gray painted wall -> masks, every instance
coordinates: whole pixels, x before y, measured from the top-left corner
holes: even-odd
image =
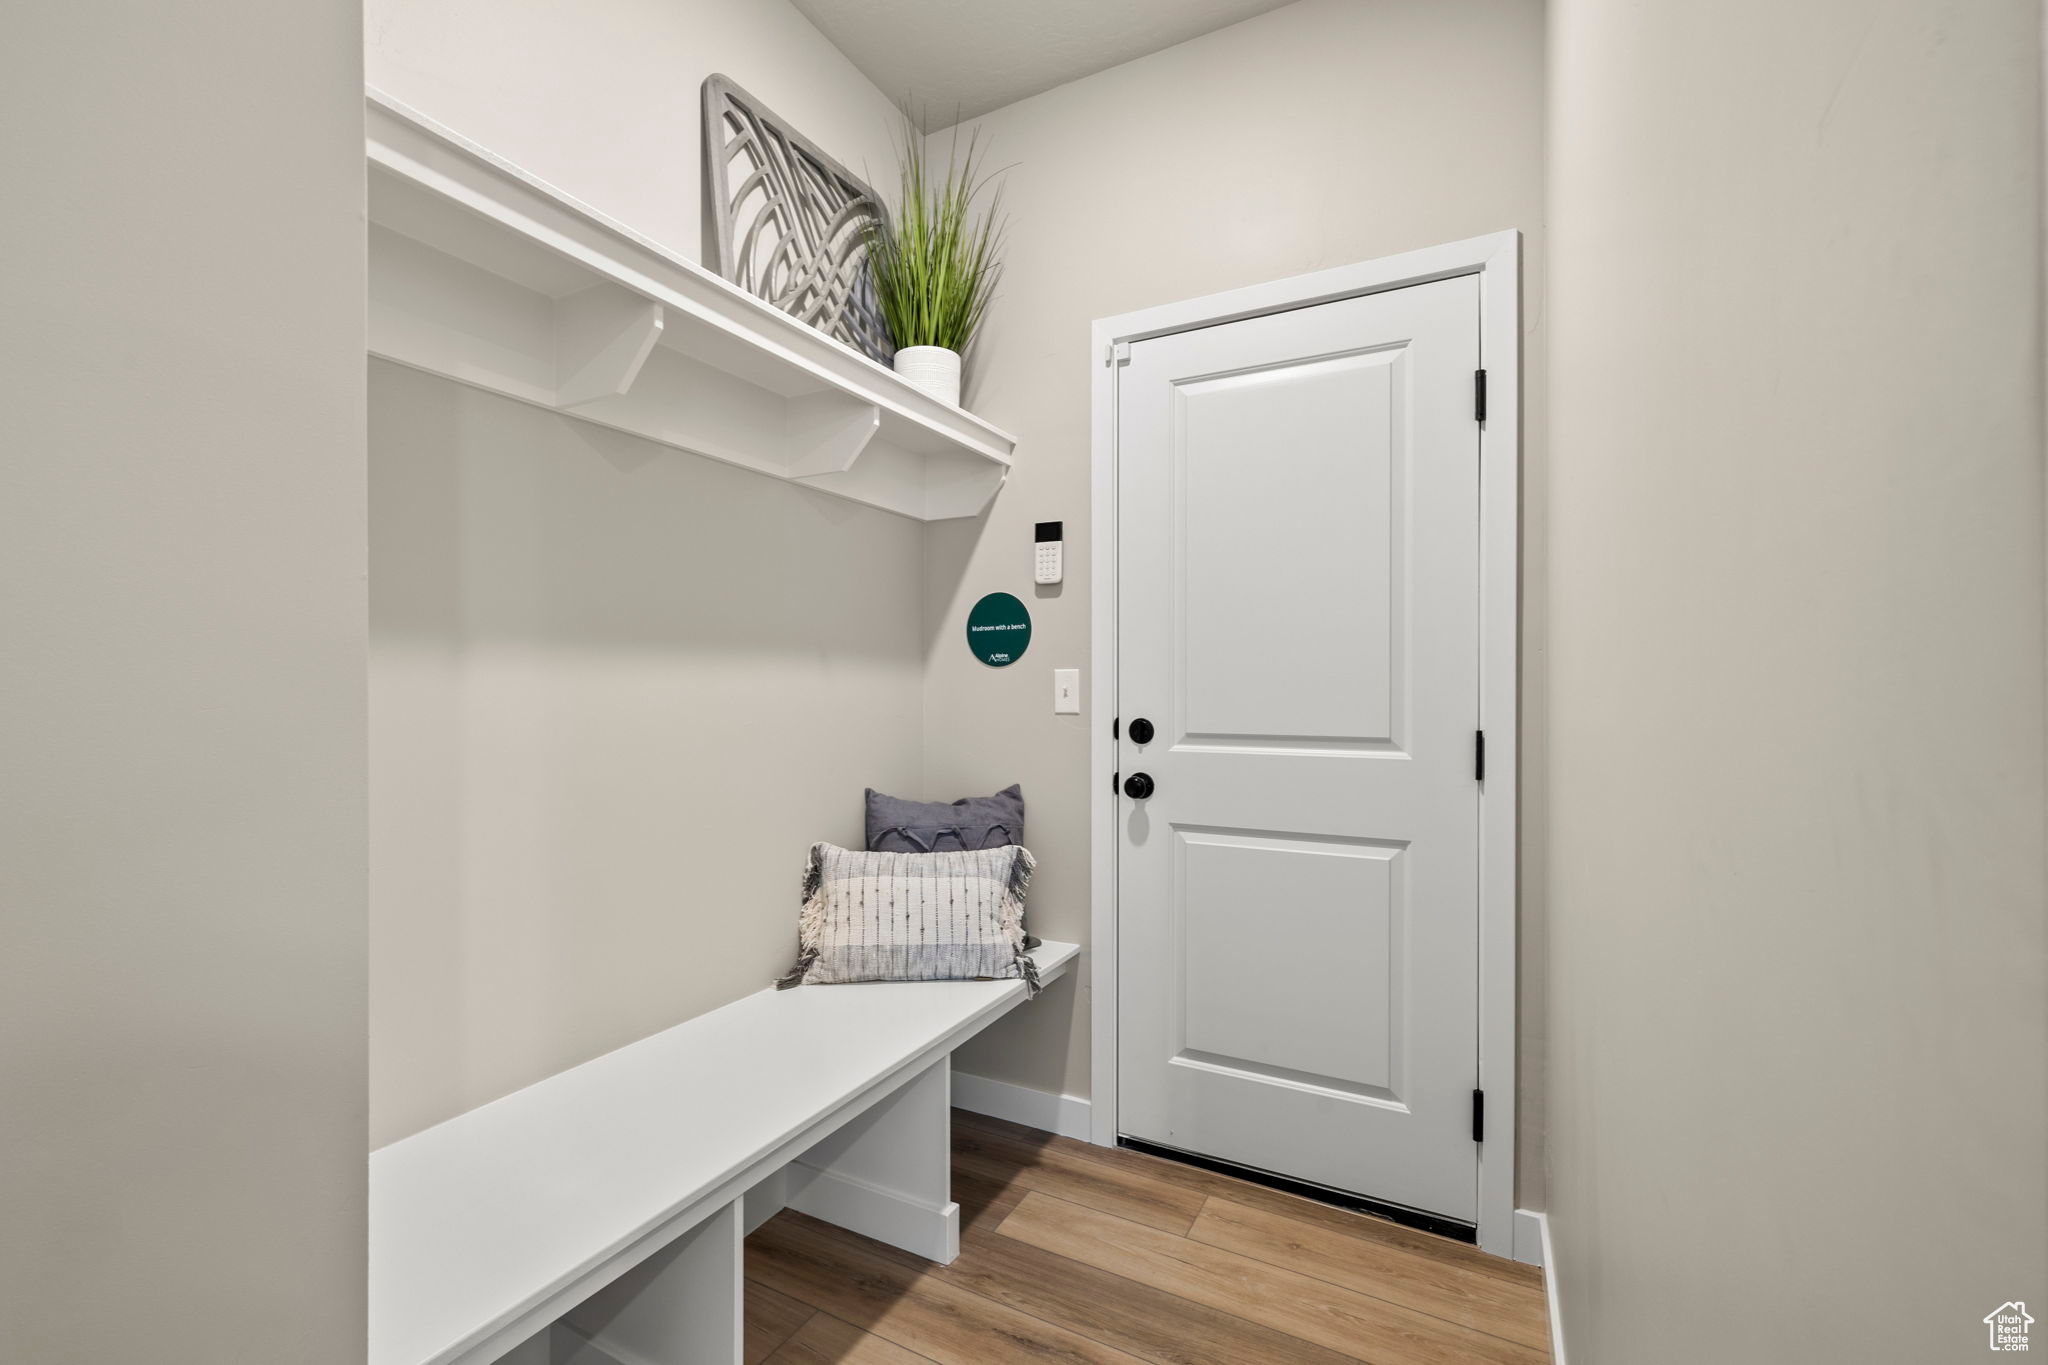
[[[371,749],[372,1143],[377,1146],[765,986],[791,964],[803,855],[817,838],[859,846],[864,785],[915,791],[920,779],[922,526],[917,523],[382,362],[371,363]]]
[[[130,2],[10,10],[0,140],[9,189],[0,228],[8,285],[0,327],[0,1026],[0,1320],[10,1361],[208,1365],[226,1358],[360,1365],[364,1336],[364,514],[360,8],[350,0],[174,6]]]
[[[759,988],[789,965],[803,853],[814,839],[859,840],[862,789],[868,783],[915,794],[921,781],[922,525],[380,363],[371,366],[371,1143],[377,1146]],[[893,105],[784,0],[615,0],[589,7],[525,0],[370,0],[367,27],[370,83],[688,257],[699,248],[701,80],[724,71],[850,167],[894,177]]]
[[[1087,325],[1096,316],[1512,226],[1530,232],[1531,432],[1541,432],[1541,5],[1304,2],[1019,104],[986,120],[1017,209],[1008,281],[977,362],[974,410],[1023,434],[1016,474],[987,518],[920,527],[379,366],[372,385],[373,1141],[385,1142],[759,986],[788,949],[795,865],[814,837],[857,838],[858,793],[868,783],[941,800],[1022,780],[1029,794],[1036,931],[1087,940],[1086,717],[1050,715],[1050,667],[1087,667]],[[370,5],[370,80],[590,203],[688,251],[695,246],[697,82],[722,69],[887,189],[894,183],[890,103],[784,4],[607,5],[589,20],[523,0],[478,26],[473,4]],[[1053,1091],[1087,1093],[1086,997],[1070,978],[960,1057],[961,1068]],[[1031,600],[1037,629],[1029,660],[1000,673],[971,662],[960,640],[969,603],[997,587]],[[1031,596],[1029,523],[1058,516],[1068,523],[1068,583]],[[1529,973],[1527,1092],[1540,1095],[1541,972]],[[577,99],[526,96],[537,63]],[[1526,907],[1529,961],[1541,963],[1541,914]],[[1531,641],[1541,641],[1541,582],[1528,594]],[[1526,763],[1541,772],[1541,724],[1530,724]],[[816,639],[817,592],[840,614]],[[622,80],[644,62],[662,66],[662,79]],[[1265,107],[1285,135],[1239,116]],[[1531,438],[1527,464],[1540,488],[1541,441]]]
[[[1552,42],[1551,917],[1551,1213],[1573,1365],[1783,1360],[1948,1361],[1984,1353],[1983,1316],[2007,1300],[2048,1295],[2048,946],[2044,910],[2040,7],[2032,0],[1921,0],[1645,5],[1619,0],[1557,0]]]
[[[1522,1204],[1541,1208],[1542,960],[1544,550],[1543,13],[1540,4],[1469,0],[1306,0],[1022,102],[978,120],[993,164],[1006,165],[1014,228],[1004,285],[970,369],[969,405],[1020,436],[1015,474],[987,517],[931,527],[927,568],[926,785],[936,798],[1024,783],[1030,842],[1039,859],[1030,916],[1040,934],[1086,942],[1089,935],[1088,726],[1108,723],[1105,699],[1084,695],[1084,716],[1052,715],[1050,668],[1089,666],[1089,325],[1095,318],[1508,228],[1525,231],[1526,518],[1524,783],[1524,935]],[[1090,1084],[1086,969],[960,1051],[959,1068],[1040,1089],[1085,1095]],[[980,594],[1001,588],[1024,595],[1035,615],[1030,656],[997,672],[973,662],[961,643],[965,614]],[[1065,520],[1067,582],[1032,594],[1028,569],[1033,521]],[[953,135],[941,132],[927,144],[943,160]]]
[[[367,81],[689,260],[710,237],[701,220],[701,83],[713,71],[728,75],[853,171],[884,187],[894,185],[896,107],[787,0],[611,0],[573,5],[547,0],[366,0]]]

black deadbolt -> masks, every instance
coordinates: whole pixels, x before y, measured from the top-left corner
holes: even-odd
[[[1126,795],[1134,799],[1144,799],[1153,794],[1155,787],[1153,779],[1147,773],[1137,772],[1126,778],[1123,789]]]
[[[1155,730],[1152,722],[1145,718],[1140,717],[1133,720],[1128,727],[1130,740],[1140,745],[1149,743],[1154,737]]]

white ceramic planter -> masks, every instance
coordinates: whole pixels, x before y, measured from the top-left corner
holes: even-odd
[[[894,370],[915,387],[953,407],[959,407],[961,375],[961,358],[959,353],[946,348],[933,346],[910,346],[895,351]]]

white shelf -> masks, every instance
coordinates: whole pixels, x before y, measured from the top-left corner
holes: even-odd
[[[370,354],[669,445],[922,520],[974,516],[986,506],[1008,474],[1015,438],[915,389],[885,367],[637,234],[375,90],[366,98]]]

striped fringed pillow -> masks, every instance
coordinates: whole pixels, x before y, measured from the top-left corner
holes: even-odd
[[[1023,846],[927,853],[866,852],[820,843],[812,847],[804,879],[797,962],[778,986],[879,981],[1023,978],[1032,995],[1039,989],[1035,965],[1024,951],[1023,915],[1026,892],[1035,861]]]

